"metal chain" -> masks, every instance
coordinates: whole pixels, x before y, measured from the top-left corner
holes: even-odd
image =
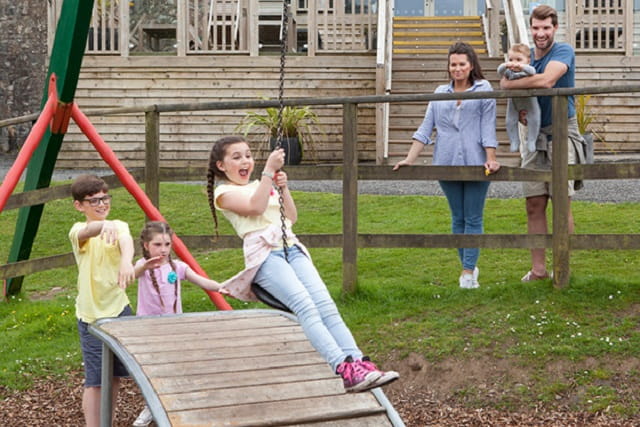
[[[275,149],[281,148],[284,135],[283,119],[284,103],[284,93],[285,65],[287,44],[288,32],[288,19],[289,9],[287,0],[283,0],[283,12],[281,30],[281,46],[280,65],[279,88],[278,94],[279,108],[277,119],[277,134],[276,138]],[[286,218],[285,213],[283,191],[281,187],[278,187],[280,211],[281,229],[285,260],[288,260],[288,249],[286,227]]]

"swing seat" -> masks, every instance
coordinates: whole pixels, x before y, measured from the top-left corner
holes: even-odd
[[[259,285],[255,283],[251,283],[251,290],[261,302],[274,308],[282,311],[291,313],[292,311],[285,305],[276,298],[274,296]]]

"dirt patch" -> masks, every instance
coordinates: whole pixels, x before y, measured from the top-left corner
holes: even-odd
[[[387,361],[384,366],[401,372],[401,379],[385,389],[386,394],[408,427],[443,426],[587,426],[629,427],[638,423],[606,412],[598,413],[578,412],[572,409],[571,401],[581,390],[576,386],[551,405],[538,404],[531,408],[518,407],[515,400],[513,409],[497,408],[495,404],[506,394],[510,393],[510,387],[514,384],[526,385],[531,382],[531,373],[526,368],[505,360],[484,358],[463,361],[447,360],[434,364],[426,361],[418,355],[412,355],[401,361]],[[72,372],[64,379],[40,379],[27,391],[10,393],[0,385],[0,395],[9,396],[0,402],[0,418],[3,426],[78,426],[84,424],[81,408],[82,384],[82,372]],[[115,426],[130,426],[145,403],[134,381],[127,378],[123,383],[123,388],[119,398]],[[639,383],[623,376],[622,370],[640,368],[638,360],[625,360],[615,364],[620,370],[614,377],[606,379],[621,395],[638,396]],[[578,369],[595,369],[602,363],[594,358],[577,364],[557,361],[548,365],[547,370],[550,374],[564,377]],[[470,390],[466,394],[459,390]]]
[[[54,298],[59,294],[64,292],[68,290],[68,289],[59,286],[55,286],[46,291],[29,292],[29,299],[33,301],[44,300],[50,300]]]

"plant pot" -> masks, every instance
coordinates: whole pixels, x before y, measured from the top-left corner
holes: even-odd
[[[297,137],[290,137],[288,138],[283,138],[281,142],[281,148],[283,148],[285,153],[285,165],[299,165],[302,159],[302,154],[301,147],[299,141]],[[275,149],[276,143],[276,138],[270,138],[270,147],[272,151]]]

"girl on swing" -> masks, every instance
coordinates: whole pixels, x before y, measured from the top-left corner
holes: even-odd
[[[217,208],[227,218],[243,241],[246,269],[221,285],[231,295],[242,300],[257,300],[251,289],[251,283],[255,283],[281,302],[295,314],[311,344],[341,377],[347,392],[361,392],[390,383],[399,377],[398,373],[393,371],[382,372],[362,353],[340,315],[335,304],[304,246],[298,241],[291,228],[297,219],[297,210],[287,185],[287,174],[279,169],[284,165],[284,150],[277,149],[270,153],[259,180],[249,181],[255,165],[248,143],[242,137],[230,136],[216,141],[211,149],[207,177],[207,194],[217,233],[218,227]],[[284,233],[281,226],[279,195],[276,187],[281,190],[282,203],[285,220]],[[219,181],[214,190],[214,181],[217,177]]]

